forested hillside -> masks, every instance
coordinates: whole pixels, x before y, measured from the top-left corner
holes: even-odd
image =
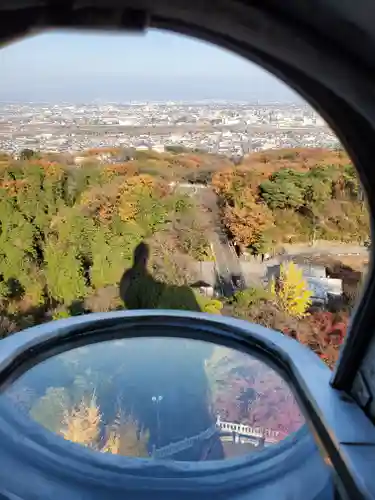
[[[119,297],[119,284],[125,269],[131,268],[134,249],[144,240],[148,245],[151,253],[146,283],[156,282],[165,293],[155,307],[189,309],[185,297],[192,295],[199,309],[208,312],[228,314],[281,331],[309,346],[330,366],[334,364],[344,337],[353,300],[340,310],[323,311],[311,309],[310,293],[297,266],[292,265],[281,272],[281,279],[267,290],[260,286],[237,292],[231,298],[210,300],[190,290],[195,280],[193,261],[212,259],[210,243],[207,239],[212,224],[194,197],[181,194],[175,187],[177,182],[204,182],[213,186],[217,196],[222,225],[230,237],[241,249],[256,253],[267,252],[285,243],[310,242],[319,239],[361,243],[369,238],[368,216],[364,198],[353,167],[345,153],[320,150],[283,150],[252,154],[236,165],[227,159],[202,153],[174,152],[163,153],[126,151],[118,149],[85,151],[77,159],[70,155],[44,155],[25,150],[18,160],[5,154],[0,155],[0,336],[41,322],[92,311],[108,311],[126,307]],[[286,385],[268,368],[262,371],[254,360],[251,370],[244,371],[244,361],[236,353],[230,358],[215,351],[207,366],[213,408],[223,411],[226,418],[280,430],[285,434],[297,429],[304,421]],[[61,397],[63,388],[51,386],[40,400],[36,399],[30,406],[33,418],[44,423],[46,411]],[[149,431],[146,426],[134,452],[137,421],[126,420],[126,453],[145,457]],[[83,404],[77,410],[67,409],[68,422],[75,425],[88,408]],[[107,441],[100,450],[119,454],[120,444]],[[93,418],[97,423],[101,401],[90,400]],[[82,431],[81,441],[59,428],[65,438],[86,444],[86,433]],[[151,292],[150,287],[141,285],[137,287],[142,297]],[[261,396],[255,400],[246,392],[250,386]],[[99,427],[92,424],[90,432],[97,436]]]
[[[345,153],[341,151],[336,152],[321,150],[297,150],[281,150],[254,154],[237,167],[227,168],[214,174],[212,181],[220,200],[223,222],[234,242],[243,250],[248,247],[254,253],[263,253],[284,243],[311,242],[315,240],[331,240],[362,243],[369,238],[369,221],[363,193],[359,183],[356,171]]]
[[[119,297],[118,287],[123,271],[131,266],[133,250],[141,240],[149,243],[151,250],[150,271],[154,279],[166,284],[190,286],[196,279],[193,261],[212,259],[207,233],[208,220],[194,198],[182,194],[173,188],[175,182],[205,182],[213,185],[217,195],[223,225],[227,228],[228,234],[241,249],[260,254],[288,242],[312,241],[316,239],[362,242],[369,238],[368,216],[364,198],[354,169],[344,151],[308,150],[278,150],[252,154],[235,165],[226,158],[202,153],[176,152],[140,152],[113,148],[86,151],[75,157],[65,154],[39,154],[26,149],[17,160],[6,154],[0,155],[0,276],[1,334],[5,335],[18,329],[51,319],[93,311],[104,311],[125,307]],[[339,339],[343,338],[348,308],[338,315],[295,318],[278,303],[260,290],[250,290],[224,303],[223,313],[234,315],[296,335],[320,354],[327,353],[332,339],[325,334],[338,330],[334,326],[339,324]],[[207,311],[218,312],[222,306],[218,301],[208,304],[199,296],[198,303]],[[186,304],[179,304],[174,292],[171,307],[187,308]],[[327,360],[331,365],[338,353],[335,345]]]
[[[188,197],[174,193],[162,176],[145,172],[145,162],[141,160],[112,164],[104,164],[91,157],[87,164],[79,166],[31,155],[18,160],[3,155],[1,159],[0,190],[0,295],[3,313],[3,334],[10,330],[46,319],[57,318],[85,311],[108,310],[123,306],[119,299],[117,286],[124,270],[131,265],[132,253],[136,245],[143,240],[149,241],[152,250],[151,265],[155,277],[171,284],[185,284],[193,281],[190,264],[195,259],[205,260],[210,257],[204,229],[201,225],[195,205]]]

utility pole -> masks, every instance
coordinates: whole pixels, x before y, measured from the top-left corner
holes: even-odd
[[[160,444],[160,411],[159,407],[160,403],[163,399],[163,396],[159,395],[157,396],[152,396],[152,401],[155,406],[156,410],[156,414],[157,432],[157,445],[159,448]]]

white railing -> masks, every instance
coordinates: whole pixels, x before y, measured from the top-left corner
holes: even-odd
[[[196,435],[154,450],[152,456],[157,459],[166,458],[180,452],[193,446],[198,442],[210,439],[217,431],[226,432],[233,432],[240,435],[247,436],[255,438],[264,439],[266,443],[272,443],[279,440],[281,433],[271,429],[260,427],[252,427],[247,425],[221,421],[220,417],[218,417],[215,425],[212,426],[200,433]]]
[[[230,422],[224,422],[218,417],[216,424],[217,428],[224,432],[234,432],[241,435],[259,438],[263,438],[267,441],[272,441],[276,440],[281,437],[281,432],[270,429],[261,427],[254,427],[243,424],[239,424]]]

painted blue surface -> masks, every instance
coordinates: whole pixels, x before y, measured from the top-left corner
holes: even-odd
[[[324,464],[310,433],[305,427],[278,445],[258,453],[227,461],[198,463],[128,458],[94,452],[75,444],[68,442],[44,429],[19,413],[13,411],[1,401],[0,406],[0,459],[2,465],[0,469],[0,491],[6,498],[72,500],[109,498],[113,500],[128,498],[139,500],[157,499],[164,500],[197,500],[209,498],[235,500],[250,499],[265,500],[333,500],[333,486],[329,469]]]

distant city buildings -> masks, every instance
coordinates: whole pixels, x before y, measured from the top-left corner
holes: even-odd
[[[297,147],[317,147],[334,148],[339,146],[338,140],[320,116],[309,105],[232,103],[228,102],[185,103],[169,102],[169,103],[95,104],[77,105],[69,104],[53,105],[29,103],[20,105],[0,103],[0,150],[16,153],[26,148],[48,152],[57,152],[77,153],[86,149],[108,147],[130,147],[139,150],[152,150],[162,152],[169,146],[180,146],[184,148],[220,154],[232,157],[243,156],[250,153],[267,149]]]

